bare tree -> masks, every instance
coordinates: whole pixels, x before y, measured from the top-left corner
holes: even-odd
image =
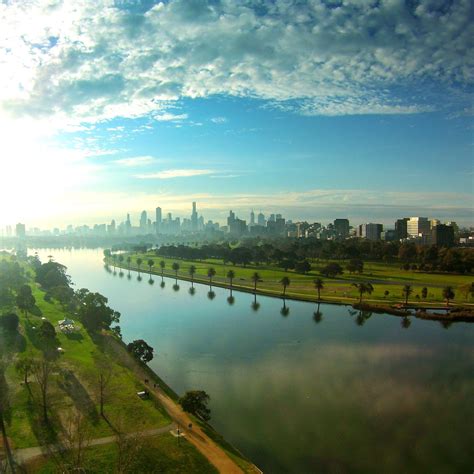
[[[101,358],[95,358],[95,364],[97,369],[96,390],[98,401],[100,408],[100,415],[105,418],[104,410],[104,406],[108,399],[110,395],[111,391],[111,384],[113,373],[112,365],[108,359],[104,356]]]
[[[10,472],[15,473],[15,466],[7,434],[5,423],[5,416],[10,407],[10,402],[9,398],[8,385],[4,375],[4,371],[6,366],[4,360],[0,360],[0,430],[6,455],[7,457],[4,463],[0,463],[0,472]]]
[[[144,436],[139,433],[135,433],[127,434],[124,429],[122,420],[120,419],[117,424],[117,433],[115,438],[115,442],[117,449],[117,459],[115,472],[118,474],[123,474],[133,472],[133,466],[140,455],[140,451],[143,445]]]
[[[33,361],[32,368],[32,372],[37,383],[39,387],[41,395],[41,404],[43,412],[43,418],[45,423],[49,423],[48,413],[49,401],[49,387],[51,379],[51,376],[56,366],[53,362],[47,359],[37,359]]]

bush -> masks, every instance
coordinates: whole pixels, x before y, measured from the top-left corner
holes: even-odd
[[[5,314],[0,317],[0,326],[6,331],[10,332],[14,332],[18,330],[19,324],[19,317],[14,313],[7,313],[9,314]]]

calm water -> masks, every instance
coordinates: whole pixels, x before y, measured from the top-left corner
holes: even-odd
[[[154,285],[149,284],[146,272],[140,282],[133,271],[130,279],[105,271],[100,250],[50,251],[40,250],[42,261],[50,254],[67,266],[77,288],[85,287],[108,296],[111,307],[121,312],[121,325],[124,341],[142,338],[155,348],[156,355],[150,366],[179,394],[189,389],[203,389],[211,395],[212,424],[266,473],[414,472],[438,473],[473,472],[474,465],[474,325],[455,324],[445,330],[439,323],[412,319],[409,329],[402,328],[400,318],[375,314],[364,320],[344,307],[320,305],[321,318],[314,318],[315,304],[287,301],[288,315],[282,314],[282,300],[258,296],[259,309],[255,311],[251,306],[254,300],[252,295],[234,292],[235,304],[228,305],[229,290],[214,288],[215,298],[209,299],[207,286],[195,285],[195,295],[189,293],[190,283],[178,282],[180,290],[173,289],[174,279],[165,279],[164,289],[160,286],[161,278],[154,275]]]

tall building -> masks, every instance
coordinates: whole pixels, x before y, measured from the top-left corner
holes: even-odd
[[[407,223],[407,232],[410,237],[417,237],[421,234],[426,235],[430,234],[430,221],[425,217],[410,217]]]
[[[144,211],[142,211],[140,219],[140,229],[144,232],[145,232],[147,228],[147,224],[148,220],[147,217],[147,213],[144,209]]]
[[[196,202],[193,202],[192,205],[191,224],[191,229],[194,233],[195,232],[198,230],[198,216],[196,206]]]
[[[347,219],[335,219],[334,222],[334,231],[337,238],[341,238],[344,239],[348,237],[349,235],[349,220]]]
[[[383,225],[375,223],[368,223],[359,225],[359,237],[365,238],[368,240],[376,241],[381,240],[381,234],[383,230]]]
[[[253,226],[255,225],[255,214],[253,210],[252,210],[250,214],[250,224],[248,225]]]
[[[408,236],[407,224],[409,220],[409,218],[401,218],[403,219],[398,219],[395,223],[395,233],[396,237],[395,237],[397,240],[406,239]]]
[[[261,212],[260,212],[257,217],[257,222],[259,226],[265,226],[266,222],[266,220],[264,214]]]
[[[127,214],[127,218],[125,224],[125,230],[127,234],[130,234],[131,232],[132,226],[130,216],[130,214]]]
[[[446,247],[450,247],[454,245],[454,228],[451,226],[442,224],[438,224],[431,229],[431,243],[438,246]]]
[[[160,233],[161,232],[162,216],[162,211],[161,207],[157,207],[155,211],[155,219],[156,233]]]
[[[26,228],[25,224],[19,223],[17,224],[16,225],[16,237],[21,238],[25,238],[26,234]]]

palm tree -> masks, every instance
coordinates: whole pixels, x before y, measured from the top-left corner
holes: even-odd
[[[117,254],[113,253],[115,254],[112,254],[112,257],[114,269],[115,272],[115,270],[117,259]]]
[[[402,294],[405,298],[405,306],[409,305],[408,304],[408,299],[409,297],[413,292],[412,286],[408,284],[404,285],[402,293]]]
[[[286,293],[286,288],[290,285],[290,281],[289,277],[285,276],[280,280],[280,282],[283,287],[283,297],[285,297]]]
[[[136,261],[138,267],[138,271],[140,274],[140,269],[141,265],[143,262],[144,261],[140,258],[137,258]]]
[[[189,273],[191,277],[192,286],[193,288],[194,279],[194,275],[196,272],[196,267],[193,265],[192,264],[189,268]]]
[[[149,259],[147,263],[149,267],[149,272],[151,277],[152,267],[153,267],[155,262],[154,261],[153,259]]]
[[[449,301],[455,298],[455,294],[452,286],[447,286],[443,289],[442,294],[443,296],[446,300],[448,308],[449,306]]]
[[[371,283],[368,283],[363,282],[359,283],[353,283],[352,286],[356,287],[358,290],[360,296],[359,297],[359,305],[362,301],[362,297],[364,293],[370,294],[372,293],[374,289]]]
[[[130,274],[130,269],[132,260],[131,256],[128,256],[126,260],[128,265],[128,270]]]
[[[317,278],[313,281],[314,285],[314,286],[318,293],[318,301],[320,301],[321,300],[320,293],[323,288],[324,290],[324,283],[322,279],[321,278]]]
[[[251,278],[254,283],[254,293],[255,293],[257,288],[257,284],[261,277],[260,276],[258,272],[254,272]]]
[[[175,272],[175,278],[177,279],[178,272],[180,268],[180,267],[179,263],[175,262],[173,262],[172,267],[172,268]]]
[[[122,266],[124,260],[124,256],[121,254],[118,256],[119,266]]]
[[[229,270],[227,273],[227,278],[228,278],[230,282],[230,287],[232,291],[233,280],[235,277],[235,272],[233,270]]]
[[[216,272],[214,268],[212,267],[208,269],[207,276],[209,277],[210,285],[211,287],[212,283],[212,278],[215,276]]]
[[[159,263],[159,265],[161,269],[161,277],[163,281],[163,276],[165,265],[166,267],[166,262],[163,260],[162,259]]]

